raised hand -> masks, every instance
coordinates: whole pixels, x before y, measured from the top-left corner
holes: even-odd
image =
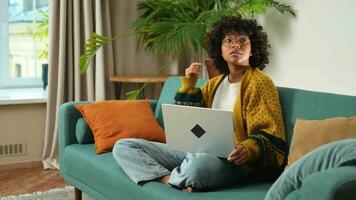
[[[199,77],[201,72],[201,68],[202,64],[200,63],[193,63],[187,68],[186,68],[185,72],[185,76],[188,78],[197,78]]]

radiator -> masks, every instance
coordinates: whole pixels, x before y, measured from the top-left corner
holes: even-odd
[[[0,144],[0,157],[7,156],[13,156],[22,155],[26,154],[27,148],[27,144],[25,143],[19,143],[15,144]]]

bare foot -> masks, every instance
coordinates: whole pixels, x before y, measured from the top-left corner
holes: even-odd
[[[158,178],[158,181],[166,185],[170,185],[168,183],[170,176],[171,175],[168,175],[164,176],[160,178]]]
[[[189,187],[184,188],[182,191],[187,192],[198,192],[199,190],[189,186]]]

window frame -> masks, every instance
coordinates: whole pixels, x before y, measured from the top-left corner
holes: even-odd
[[[0,3],[0,58],[1,62],[0,63],[0,88],[30,88],[28,87],[34,88],[42,86],[42,82],[41,77],[30,78],[24,77],[11,77],[10,74],[9,58],[10,54],[9,43],[9,17],[8,19],[9,13],[8,14],[9,6],[9,0],[1,0]],[[36,45],[35,43],[34,53],[36,53]],[[37,57],[35,62],[37,62]]]

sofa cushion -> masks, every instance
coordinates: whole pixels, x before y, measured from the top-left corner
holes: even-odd
[[[163,130],[159,125],[154,116],[148,100],[114,100],[110,101],[105,101],[89,104],[78,104],[75,106],[82,114],[93,132],[95,143],[97,153],[101,153],[111,151],[115,142],[123,138],[140,138],[150,140],[152,141],[165,142],[165,135]]]
[[[63,161],[66,163],[66,168],[65,179],[72,185],[80,185],[88,187],[97,192],[95,194],[87,193],[95,199],[109,199],[107,195],[124,197],[124,196],[144,199],[144,195],[135,192],[140,188],[128,178],[124,178],[126,175],[115,161],[111,152],[108,152],[100,154],[96,154],[96,149],[94,144],[76,144],[65,147],[66,153]],[[104,195],[107,198],[103,198]]]
[[[332,142],[338,140],[349,138],[356,138],[356,116],[351,117],[344,117],[332,118],[321,120],[311,120],[297,119],[294,129],[294,133],[292,139],[290,148],[290,152],[288,158],[288,166],[289,166],[307,153],[320,146],[324,144]]]
[[[89,144],[94,143],[94,137],[92,132],[90,128],[86,122],[83,117],[82,117],[77,120],[75,133],[77,140],[79,144]]]
[[[116,162],[113,157],[112,152],[108,152],[97,155],[96,153],[94,144],[88,144],[84,145],[74,144],[69,146],[65,147],[65,153],[64,161],[66,165],[65,180],[69,181],[69,184],[79,186],[82,188],[91,188],[83,191],[86,192],[95,199],[118,199],[118,198],[134,200],[164,200],[168,199],[173,200],[194,200],[239,199],[263,199],[272,184],[271,182],[247,183],[232,188],[217,190],[209,192],[187,193],[167,186],[157,182],[152,181],[140,186],[131,181],[128,177]]]

